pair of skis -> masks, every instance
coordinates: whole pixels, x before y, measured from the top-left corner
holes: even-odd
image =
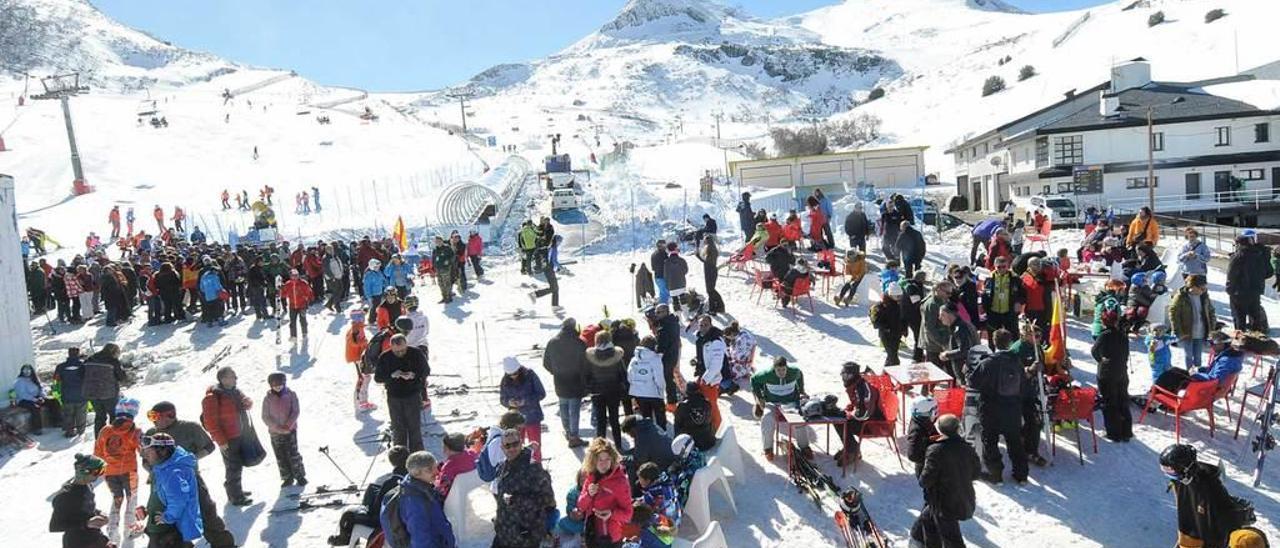
[[[321,502],[305,499],[299,501],[296,506],[271,509],[268,514],[276,514],[305,511],[320,508],[338,508],[347,506],[349,504],[346,500],[336,499]]]
[[[834,522],[845,542],[846,548],[888,548],[889,544],[882,531],[874,521],[864,505],[861,492],[854,487],[840,488],[830,476],[822,472],[811,462],[800,456],[799,450],[792,442],[788,449],[795,457],[791,459],[790,477],[800,490],[808,495],[819,508],[824,508],[823,501],[828,492],[838,499],[838,507],[833,516]]]
[[[326,485],[322,485],[317,487],[315,491],[310,493],[294,493],[287,495],[290,499],[299,500],[335,496],[360,492],[359,486],[353,485],[349,485],[344,487],[332,488]]]
[[[1277,441],[1272,432],[1276,418],[1276,410],[1278,398],[1276,389],[1277,375],[1277,363],[1273,363],[1269,368],[1266,382],[1263,384],[1262,393],[1266,399],[1256,420],[1259,426],[1257,434],[1253,436],[1251,442],[1252,450],[1257,456],[1256,466],[1252,483],[1254,487],[1260,486],[1267,453],[1277,445]]]

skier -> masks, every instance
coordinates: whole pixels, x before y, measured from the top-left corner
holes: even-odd
[[[246,506],[253,503],[248,494],[242,487],[241,480],[243,465],[244,445],[252,442],[242,436],[252,433],[245,430],[244,425],[249,424],[248,411],[252,405],[252,400],[236,388],[237,376],[231,367],[221,367],[216,374],[217,384],[209,387],[202,401],[201,422],[219,448],[226,469],[224,485],[229,502],[235,506]]]
[[[534,272],[533,267],[534,254],[536,249],[537,231],[531,220],[525,220],[520,229],[517,235],[517,241],[521,256],[521,274],[531,274]]]
[[[441,237],[437,235],[434,239],[434,245],[432,251],[432,260],[436,273],[437,281],[441,294],[440,304],[447,304],[452,302],[453,298],[452,288],[453,282],[453,274],[456,267],[457,254],[455,249]]]
[[[162,234],[166,232],[164,221],[164,212],[162,208],[157,204],[156,204],[153,211],[153,215],[157,223],[159,231]]]
[[[322,209],[320,201],[320,195],[318,187],[312,186],[311,188],[313,199],[314,206],[316,213],[320,213]]]
[[[216,446],[209,435],[199,423],[178,419],[176,415],[176,407],[170,402],[162,401],[153,405],[147,416],[155,425],[144,433],[144,437],[154,436],[158,433],[163,433],[173,437],[176,446],[185,450],[198,460],[202,459],[215,452]],[[209,494],[206,484],[197,469],[196,474],[198,497],[204,538],[209,545],[216,548],[234,548],[238,545],[217,512],[217,507]],[[143,465],[150,470],[150,465],[144,459]]]
[[[466,245],[467,256],[474,270],[477,280],[482,279],[484,272],[481,262],[484,244],[483,240],[476,229],[472,228],[469,233]]]
[[[857,201],[854,205],[854,209],[847,215],[844,221],[844,231],[849,239],[849,249],[857,248],[860,252],[866,253],[866,241],[873,228],[866,215],[862,201]]]
[[[307,310],[313,298],[311,285],[302,279],[297,270],[293,269],[289,272],[290,280],[284,284],[280,291],[281,296],[288,305],[290,325],[290,340],[295,340],[297,336],[297,323],[301,321],[303,339],[307,338]]]
[[[152,469],[152,492],[146,508],[147,514],[146,530],[152,547],[191,546],[192,542],[203,535],[203,525],[198,493],[192,486],[198,484],[195,457],[181,447],[177,447],[174,439],[167,434],[159,433],[142,439],[143,456]]]
[[[375,381],[385,386],[393,439],[396,445],[403,445],[411,451],[420,451],[423,446],[421,430],[421,412],[427,376],[429,369],[426,356],[419,350],[409,346],[406,337],[402,334],[396,334],[390,337],[390,352],[384,352],[379,356],[374,376]]]
[[[121,216],[119,206],[113,206],[109,213],[108,218],[109,223],[111,226],[111,239],[114,240],[120,237]]]
[[[402,316],[404,308],[402,303],[399,300],[399,294],[395,287],[389,286],[384,291],[384,295],[382,301],[374,311],[375,317],[375,324],[378,329],[386,329],[390,327],[398,325],[397,321]]]
[[[363,292],[364,299],[369,306],[370,310],[376,310],[381,303],[385,290],[389,285],[388,280],[381,270],[382,263],[379,259],[371,258],[366,261],[366,267],[361,277],[361,285]],[[372,248],[368,248],[371,256],[373,251]]]
[[[1003,481],[1003,462],[998,446],[999,438],[1003,436],[1012,466],[1012,478],[1020,485],[1026,484],[1028,477],[1028,454],[1022,446],[1022,403],[1024,373],[1020,358],[1009,349],[1015,336],[1009,330],[999,329],[993,335],[996,352],[974,363],[969,376],[969,385],[975,389],[978,395],[978,410],[981,426],[982,459],[987,471],[981,476],[983,480],[996,485]]]
[[[1255,521],[1255,511],[1250,503],[1228,493],[1222,481],[1222,474],[1218,466],[1200,462],[1195,447],[1183,444],[1175,444],[1164,448],[1159,457],[1160,467],[1169,480],[1169,486],[1173,490],[1176,505],[1178,537],[1177,547],[1224,547],[1233,532]]]
[[[307,485],[302,457],[298,451],[297,436],[297,421],[301,410],[296,393],[286,387],[286,377],[284,373],[274,372],[268,375],[269,390],[262,400],[262,421],[268,428],[272,447],[282,480],[282,488],[295,484],[300,487]]]
[[[925,546],[958,547],[966,546],[958,523],[972,518],[976,505],[976,497],[972,483],[980,476],[981,464],[973,448],[959,435],[960,421],[953,415],[947,414],[938,418],[936,425],[939,432],[937,439],[930,444],[926,452],[919,483],[924,493],[925,505],[911,528],[910,537],[913,543],[920,543]]]
[[[413,270],[411,266],[405,262],[400,254],[398,253],[392,255],[390,260],[383,269],[383,274],[387,279],[389,284],[397,289],[397,296],[406,296],[410,295],[412,283],[410,279]]]
[[[224,316],[225,310],[225,302],[222,298],[223,288],[220,270],[211,258],[205,256],[204,261],[205,265],[199,276],[199,284],[201,299],[201,319],[208,327],[212,327],[216,320],[220,326],[226,326],[227,322]]]
[[[541,462],[541,430],[543,418],[541,402],[547,396],[544,387],[536,374],[522,365],[515,357],[509,356],[503,359],[504,376],[500,382],[500,403],[503,407],[520,412],[526,418],[522,431],[523,439],[532,444],[532,457],[534,462]]]
[[[186,215],[183,209],[175,205],[172,217],[175,229],[180,233],[185,232],[185,223]]]
[[[369,346],[369,342],[365,330],[365,312],[361,309],[356,309],[351,311],[349,316],[351,324],[345,336],[345,355],[346,361],[354,365],[356,373],[356,382],[354,394],[354,400],[357,412],[371,410],[377,407],[368,401],[368,387],[371,380],[372,372],[366,365],[363,358]]]
[[[52,513],[49,524],[49,532],[62,533],[62,548],[107,548],[114,546],[100,530],[108,524],[108,519],[96,508],[93,486],[104,473],[106,466],[105,461],[93,455],[76,454],[74,458],[74,477],[62,486],[52,499]]]
[[[137,470],[141,432],[133,422],[139,408],[138,400],[130,398],[124,398],[116,405],[114,421],[99,433],[94,450],[95,455],[108,463],[104,472],[105,479],[113,498],[107,529],[109,536],[114,538],[118,531],[122,509],[124,513],[126,530],[132,529],[135,517],[132,510],[136,505],[138,478]]]
[[[221,202],[223,211],[230,210],[231,206],[229,202],[230,196],[229,191],[224,188],[221,195]]]

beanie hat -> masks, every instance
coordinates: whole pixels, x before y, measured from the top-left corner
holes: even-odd
[[[131,419],[137,416],[140,406],[138,400],[131,398],[122,398],[117,404],[114,410],[115,417],[126,416]]]
[[[267,380],[269,385],[280,384],[286,384],[286,374],[279,372],[274,372],[268,375]]]
[[[91,454],[76,454],[74,458],[74,468],[75,478],[78,480],[91,476],[95,477],[100,475],[104,471],[107,464],[103,459]]]
[[[521,363],[514,357],[509,356],[503,359],[503,369],[505,374],[510,375],[516,373],[521,367]]]
[[[151,411],[157,413],[176,413],[176,409],[175,405],[170,402],[166,401],[162,401],[157,403],[152,406]]]

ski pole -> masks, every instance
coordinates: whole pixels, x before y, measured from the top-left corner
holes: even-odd
[[[356,484],[345,472],[335,460],[331,457],[328,446],[321,446],[319,450],[333,465],[348,482],[351,486]]]
[[[390,443],[380,443],[378,451],[371,458],[369,465],[363,478],[362,479],[361,485],[365,485],[370,474],[374,464],[378,459],[378,458]],[[388,442],[390,441],[385,438],[379,441]]]

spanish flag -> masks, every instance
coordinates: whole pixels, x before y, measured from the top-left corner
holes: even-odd
[[[1046,372],[1051,374],[1060,371],[1064,368],[1067,356],[1067,352],[1065,336],[1064,315],[1062,301],[1059,294],[1055,291],[1053,302],[1052,318],[1049,333],[1049,345],[1044,355]]]
[[[398,216],[392,233],[392,237],[398,246],[399,250],[404,253],[408,248],[408,238],[402,217]]]

